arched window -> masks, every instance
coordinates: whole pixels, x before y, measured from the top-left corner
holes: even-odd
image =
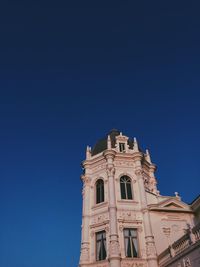
[[[98,179],[100,180],[97,180],[96,185],[96,204],[103,202],[104,202],[104,181],[102,179]]]
[[[124,199],[133,199],[132,194],[131,183],[131,179],[127,176],[122,176],[120,179],[120,184],[121,194],[121,198]]]

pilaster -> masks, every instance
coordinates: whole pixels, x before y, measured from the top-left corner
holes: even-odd
[[[114,164],[113,165],[115,153],[113,150],[108,150],[104,152],[104,155],[107,161],[107,168],[106,168],[108,179],[108,194],[109,198],[108,201],[109,205],[109,209],[110,237],[109,255],[110,267],[120,267],[120,252],[119,241],[117,223],[117,215],[116,196],[114,178],[115,171]]]
[[[83,198],[83,202],[82,229],[82,234],[81,251],[80,262],[80,266],[83,266],[83,264],[89,263],[90,253],[89,234],[89,228],[90,210],[90,180],[89,176],[85,175],[82,175],[81,178],[83,182],[83,193],[82,191]]]
[[[145,235],[146,251],[147,257],[148,267],[158,267],[156,250],[154,238],[152,231],[150,219],[150,217],[147,205],[146,192],[145,192],[143,176],[142,174],[143,172],[141,164],[141,159],[140,161],[139,157],[136,163],[136,167],[135,174],[136,174],[139,186],[139,191],[141,203],[141,206],[143,214],[144,227]]]

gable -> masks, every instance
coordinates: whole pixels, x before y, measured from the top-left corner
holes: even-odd
[[[182,207],[181,206],[176,204],[177,203],[171,203],[166,205],[163,207],[174,208],[184,208]]]
[[[191,212],[191,210],[190,206],[175,197],[170,197],[166,199],[165,199],[160,202],[156,204],[149,205],[150,210],[161,210],[165,211],[184,212]]]

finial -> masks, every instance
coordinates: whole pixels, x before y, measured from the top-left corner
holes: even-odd
[[[181,199],[181,197],[180,197],[178,192],[175,192],[175,197],[179,199],[180,201]]]
[[[89,159],[91,156],[91,147],[87,146],[86,151],[86,159]]]
[[[111,140],[110,135],[108,135],[107,142],[107,149],[111,149]]]
[[[146,159],[151,165],[152,161],[151,163],[151,158],[149,152],[148,148],[147,150],[146,148]]]
[[[139,151],[138,147],[138,143],[137,142],[136,137],[134,137],[134,145],[133,149],[136,153],[137,152]]]

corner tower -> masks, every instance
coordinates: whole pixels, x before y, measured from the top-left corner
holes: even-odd
[[[157,254],[150,219],[147,201],[147,192],[156,197],[159,195],[154,174],[156,167],[152,162],[148,151],[142,152],[139,147],[136,138],[132,139],[124,135],[120,131],[113,129],[105,138],[100,140],[93,148],[87,147],[86,152],[86,158],[83,162],[84,174],[81,176],[83,183],[82,233],[80,262],[79,267],[137,267],[157,267]]]

